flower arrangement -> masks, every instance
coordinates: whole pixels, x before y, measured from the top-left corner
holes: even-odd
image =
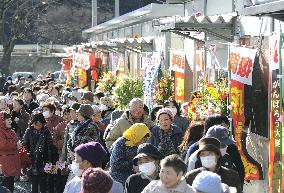
[[[171,97],[173,96],[174,90],[174,80],[168,75],[166,75],[160,79],[156,84],[153,91],[153,99],[156,104],[161,105],[163,104],[165,100],[167,100]]]
[[[204,83],[200,90],[194,92],[189,103],[188,110],[188,115],[191,120],[195,120],[199,118],[204,118],[209,115],[215,113],[228,114],[227,109],[227,104],[228,90],[226,82],[222,80],[218,81],[217,81],[213,84],[214,83],[210,83],[202,82]]]
[[[133,79],[126,77],[122,77],[118,79],[118,81],[117,85],[114,90],[115,90],[115,101],[117,102],[117,106],[121,108],[119,109],[124,109],[129,103],[133,98],[142,98],[143,96],[143,92],[142,87],[143,83],[142,80],[138,79]]]
[[[112,94],[113,88],[116,86],[117,82],[117,78],[110,70],[109,72],[105,72],[102,74],[102,78],[100,78],[97,85],[98,85],[99,90],[100,90],[105,93]]]

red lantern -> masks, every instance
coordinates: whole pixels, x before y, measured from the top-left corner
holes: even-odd
[[[98,74],[96,70],[92,70],[92,71],[91,75],[93,80],[97,80],[98,78]]]

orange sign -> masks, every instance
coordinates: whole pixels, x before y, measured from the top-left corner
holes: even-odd
[[[185,75],[184,73],[176,72],[175,73],[175,100],[179,102],[184,102],[184,83]]]

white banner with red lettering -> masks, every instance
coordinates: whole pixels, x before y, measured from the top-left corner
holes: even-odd
[[[278,69],[279,69],[279,61],[280,51],[279,53],[280,47],[280,34],[276,34],[278,33],[272,35],[269,37],[269,41],[270,57],[269,67],[270,71],[272,71]]]
[[[83,54],[75,53],[74,56],[74,65],[82,68],[86,70],[88,70],[90,67],[89,54]]]
[[[252,85],[252,79],[253,65],[256,53],[256,49],[251,49],[242,47],[230,46],[230,61],[231,79],[235,80],[248,85]]]
[[[178,72],[184,73],[185,69],[185,52],[182,50],[170,50],[170,70]]]

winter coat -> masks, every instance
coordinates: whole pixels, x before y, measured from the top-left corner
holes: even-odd
[[[11,129],[5,129],[4,122],[0,123],[0,163],[2,166],[3,174],[6,176],[20,176],[21,172],[21,168],[20,161],[19,153],[17,147],[17,143],[18,139],[15,132]],[[4,120],[4,116],[1,112],[0,117],[0,119],[2,115]]]
[[[138,174],[134,174],[130,176],[129,176],[125,184],[125,189],[124,193],[141,193],[143,190],[152,180],[144,174],[140,173],[136,173]],[[158,177],[154,180],[159,180],[159,176],[156,176]]]
[[[90,142],[98,142],[102,144],[100,136],[100,132],[96,124],[91,121],[93,120],[89,119],[88,119],[83,122],[78,124],[78,125],[75,129],[71,134],[71,138],[69,139],[68,146],[68,150],[74,152],[74,150],[77,146]]]
[[[32,114],[33,110],[37,109],[39,106],[36,102],[32,101],[30,103],[26,103],[25,101],[24,107],[27,113]]]
[[[186,179],[182,179],[181,181],[175,188],[171,189],[167,189],[163,186],[161,181],[159,180],[152,181],[149,185],[145,187],[145,189],[141,192],[144,193],[195,193],[194,189],[187,184],[185,180]]]
[[[174,118],[174,120],[173,124],[182,129],[183,133],[184,134],[186,130],[189,126],[189,120],[185,117],[181,116],[177,116],[177,114]]]
[[[61,155],[63,146],[64,144],[64,135],[65,129],[67,125],[67,123],[68,122],[64,121],[60,123],[54,128],[52,136],[53,140],[53,143],[57,149],[58,154]]]
[[[234,144],[230,144],[232,145],[228,145],[227,150],[228,151],[226,151],[231,158],[232,163],[236,169],[237,173],[238,172],[240,180],[242,185],[244,184],[245,171],[243,163],[241,159],[241,157],[236,145]],[[197,141],[196,143],[192,144],[189,148],[186,157],[186,161],[189,157],[189,156],[199,149],[199,145]]]
[[[40,130],[38,130],[32,127],[31,127],[27,129],[23,139],[23,144],[24,146],[27,150],[32,160],[32,174],[35,175],[39,175],[43,173],[44,172],[44,168],[46,163],[53,163],[57,161],[56,150],[52,142],[52,137],[50,131],[45,127]]]
[[[178,127],[174,125],[172,125],[172,133],[171,137],[170,137],[172,141],[176,152],[174,153],[179,153],[178,147],[181,143],[182,142],[183,134],[182,130]],[[160,126],[156,126],[151,129],[152,135],[150,139],[149,140],[150,143],[155,146],[161,151],[159,152],[163,152],[164,148],[162,147],[161,146],[161,140],[159,134],[160,130]],[[166,154],[164,153],[165,156],[172,154],[172,153],[169,152],[169,154]],[[165,145],[167,145],[166,143]]]
[[[18,137],[22,138],[27,128],[28,128],[28,124],[30,120],[30,115],[28,114],[24,108],[20,111],[21,112],[12,111],[11,115],[12,117],[12,125],[15,130],[16,134],[18,135]],[[15,120],[18,119],[18,121]]]
[[[59,116],[54,114],[53,116],[47,119],[46,127],[48,128],[52,135],[53,135],[54,130],[56,126],[60,123],[64,121],[64,120],[63,118]]]
[[[74,131],[78,124],[78,122],[72,121],[70,122],[69,122],[65,128],[64,133],[64,140],[62,149],[61,154],[61,156],[60,154],[62,160],[64,161],[68,161],[68,147],[67,149],[69,138],[70,140],[71,133]]]
[[[133,174],[133,161],[132,163],[133,158],[137,155],[137,146],[131,147],[126,146],[125,141],[126,143],[126,139],[122,137],[120,137],[113,145],[111,152],[110,163],[110,174],[113,178],[115,180],[123,184],[124,184],[128,177],[132,174]]]
[[[8,92],[9,86],[14,85],[14,83],[10,83],[6,82],[5,83],[3,87],[3,95],[6,95]]]
[[[235,187],[237,189],[237,193],[242,193],[242,189],[241,182],[240,180],[237,172],[233,170],[226,168],[222,166],[221,167],[219,166],[217,170],[214,172],[216,173],[221,177],[221,181],[231,187]],[[192,185],[193,181],[197,175],[201,172],[206,170],[206,168],[202,167],[188,172],[185,177],[188,184],[191,185]]]
[[[106,130],[106,132],[108,132],[106,136],[105,134],[105,141],[108,149],[110,149],[112,145],[118,138],[122,136],[123,132],[127,130],[129,128],[135,123],[132,118],[128,110],[123,115],[112,124],[109,124]],[[151,121],[147,115],[144,115],[142,119],[142,123],[146,124],[149,128],[149,129],[153,127],[155,124]]]

